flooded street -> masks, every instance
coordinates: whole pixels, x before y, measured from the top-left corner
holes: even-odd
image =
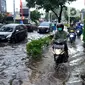
[[[25,64],[26,61],[27,63],[29,59],[27,58],[26,49],[26,45],[27,41],[29,41],[33,39],[35,39],[46,36],[48,35],[43,35],[39,34],[36,32],[34,33],[28,33],[28,38],[27,40],[20,43],[14,44],[9,44],[4,42],[0,43],[0,85],[25,85],[27,84],[23,84],[27,82],[28,83],[27,85],[30,85],[29,78],[29,77],[31,74],[31,69],[27,68]]]
[[[85,60],[84,56],[85,56],[84,50],[82,45],[82,41],[79,39],[77,39],[75,44],[71,45],[72,44],[68,43],[69,49],[69,62],[65,64],[63,64],[65,65],[61,67],[63,68],[58,71],[55,70],[55,64],[53,58],[52,49],[53,48],[49,47],[50,48],[45,50],[47,51],[48,49],[48,52],[45,53],[44,57],[46,57],[41,61],[43,62],[38,62],[38,63],[37,67],[36,64],[33,65],[35,68],[32,73],[31,78],[31,83],[34,83],[34,85],[83,85],[83,82],[81,76],[84,71],[85,73],[85,68],[84,70],[85,66]]]
[[[28,37],[27,40],[20,43],[15,44],[1,43],[0,46],[0,85],[82,85],[82,80],[80,76],[83,71],[85,71],[85,55],[83,51],[82,43],[83,42],[79,39],[76,40],[76,44],[72,46],[73,45],[68,44],[69,48],[69,53],[70,57],[69,58],[69,62],[65,64],[64,65],[60,71],[56,71],[55,68],[54,57],[53,59],[52,49],[50,45],[49,48],[45,48],[44,57],[41,61],[36,63],[32,63],[32,61],[29,65],[29,59],[26,53],[26,45],[27,41],[29,42],[33,39],[39,39],[37,38],[48,36],[45,34],[39,34],[35,32],[36,33],[28,33]]]
[[[77,38],[75,47],[71,49],[70,47],[69,53],[71,54],[71,55],[69,59],[69,63],[71,71],[71,74],[69,79],[67,83],[65,84],[68,85],[83,85],[82,81],[83,83],[81,76],[84,71],[85,73],[85,56],[84,49],[82,45],[83,45],[81,40],[79,38],[78,40]],[[75,50],[72,50],[73,49]]]

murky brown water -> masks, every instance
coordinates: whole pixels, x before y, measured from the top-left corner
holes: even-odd
[[[69,63],[67,63],[63,66],[67,68],[67,72],[66,70],[64,71],[65,70],[57,71],[55,69],[55,64],[53,58],[52,50],[50,46],[48,50],[46,47],[46,52],[44,53],[44,57],[40,62],[34,63],[33,63],[29,65],[29,59],[27,58],[26,49],[26,45],[27,41],[24,41],[20,43],[16,44],[1,43],[0,46],[0,85],[65,85],[66,80],[67,80],[69,76],[69,72],[71,73],[70,77],[67,83],[66,84],[67,85],[79,85],[77,84],[82,85],[80,84],[82,80],[81,81],[80,75],[83,70],[84,66],[84,62],[85,60],[82,46],[80,45],[83,43],[79,41],[81,40],[77,40],[76,42],[76,46],[73,46],[75,47],[69,45],[69,53],[70,57],[69,59]],[[33,39],[37,39],[38,38],[48,36],[46,35],[41,35],[35,32],[36,33],[28,33],[28,38],[27,40],[29,41]],[[76,84],[75,84],[71,82],[76,82]]]
[[[80,74],[84,71],[85,65],[84,61],[85,63],[85,55],[84,50],[82,44],[83,44],[81,40],[79,39],[77,39],[76,41],[76,45],[75,43],[76,48],[74,48],[70,49],[71,57],[70,55],[69,62],[71,70],[71,74],[69,79],[67,83],[65,84],[68,85],[83,85],[82,82],[83,82],[80,75],[82,75]]]
[[[0,43],[0,85],[26,85],[30,85],[29,78],[31,76],[32,70],[26,67],[28,66],[24,65],[26,64],[24,63],[29,61],[28,57],[27,59],[26,49],[26,45],[27,41],[23,41],[23,42],[15,44],[9,44],[6,42],[4,42]],[[41,35],[36,32],[34,33],[28,33],[28,39],[26,40],[30,41],[32,39],[36,39],[38,38],[48,36],[46,35]],[[27,84],[26,83],[27,81]]]

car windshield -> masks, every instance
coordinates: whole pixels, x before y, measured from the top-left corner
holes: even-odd
[[[44,22],[39,25],[41,26],[49,26],[50,23],[46,22]]]
[[[0,28],[0,32],[12,32],[13,30],[13,28],[11,27],[4,27],[6,26]]]

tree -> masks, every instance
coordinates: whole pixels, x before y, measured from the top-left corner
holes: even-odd
[[[76,23],[77,21],[78,23],[81,18],[80,16],[76,15],[74,15],[70,14],[70,22]],[[68,11],[66,8],[64,11],[64,16],[66,20],[67,22],[69,18]],[[77,9],[73,8],[71,8],[75,10]]]
[[[0,13],[0,23],[2,23],[4,18],[4,15]]]
[[[27,5],[29,8],[34,7],[36,7],[36,4],[38,8],[44,8],[46,11],[47,12],[51,11],[55,14],[58,19],[58,22],[61,22],[61,18],[63,9],[64,8],[67,1],[67,0],[25,0],[27,1]],[[68,3],[72,2],[73,1],[77,1],[75,0],[68,0]],[[58,9],[58,12],[56,12],[56,9]]]
[[[31,16],[31,20],[35,22],[37,25],[37,19],[38,21],[41,16],[40,12],[39,12],[36,10],[33,11],[31,11],[31,15],[29,16]]]

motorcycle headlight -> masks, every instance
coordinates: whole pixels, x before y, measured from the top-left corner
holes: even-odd
[[[58,55],[61,54],[62,50],[60,49],[54,49],[54,53]]]
[[[77,33],[79,33],[79,30],[77,30]]]
[[[74,37],[75,36],[71,34],[70,37]]]

